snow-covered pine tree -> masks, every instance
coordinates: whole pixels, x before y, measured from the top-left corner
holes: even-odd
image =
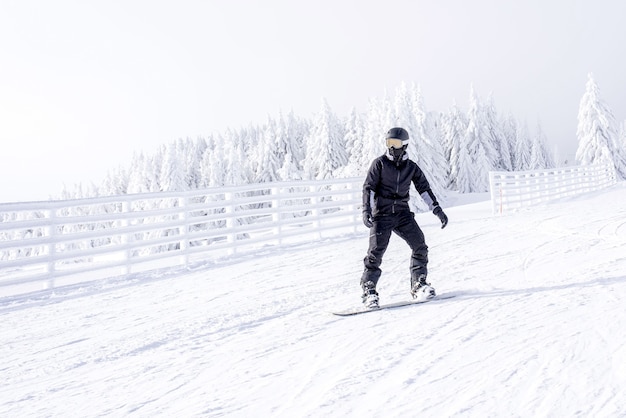
[[[540,169],[555,168],[554,159],[550,151],[547,146],[547,140],[539,121],[538,121],[534,137],[533,135],[530,156],[530,165],[529,169],[533,170]]]
[[[417,163],[424,172],[430,184],[433,193],[437,196],[441,203],[445,202],[446,196],[445,192],[448,181],[448,166],[433,115],[427,111],[421,91],[420,87],[413,83],[410,95],[410,108],[414,118],[409,134],[411,138],[408,149],[410,157]],[[427,209],[425,203],[420,199],[414,199],[413,203],[417,207],[423,210]]]
[[[143,153],[134,153],[131,163],[131,170],[129,174],[129,179],[127,193],[131,194],[140,193],[145,193],[150,192],[150,188],[151,182],[147,180],[146,166],[151,169],[151,164],[147,165],[147,158]]]
[[[247,127],[241,128],[240,131],[241,142],[243,147],[244,159],[242,162],[244,166],[244,172],[246,173],[247,181],[245,182],[254,182],[254,174],[259,163],[255,160],[256,156],[257,147],[260,141],[259,139],[260,135],[260,128],[252,124],[248,124]]]
[[[104,196],[127,194],[129,175],[127,170],[121,166],[117,166],[116,168],[108,172],[100,187],[90,186],[82,186],[77,193],[76,198],[89,197],[95,197],[99,195]]]
[[[302,179],[303,174],[298,163],[302,160],[298,156],[302,154],[303,147],[295,141],[289,136],[296,134],[296,126],[291,125],[296,122],[294,118],[286,120],[279,111],[279,117],[277,121],[276,132],[276,145],[279,151],[279,154],[283,156],[281,163],[281,167],[278,169],[277,176],[279,180],[284,181]]]
[[[217,187],[225,185],[225,160],[223,150],[223,141],[221,135],[218,134],[214,136],[212,135],[207,142],[208,146],[205,150],[202,160],[200,169],[205,187]]]
[[[459,183],[459,192],[465,193],[474,192],[485,192],[489,190],[489,171],[493,169],[493,163],[488,157],[496,154],[494,148],[488,149],[491,145],[489,138],[489,134],[479,98],[472,85],[470,92],[470,103],[468,113],[468,126],[461,144],[462,151],[459,160],[459,174],[463,173],[463,177],[470,176],[470,178],[464,178]],[[465,155],[466,152],[469,158]]]
[[[156,163],[156,153],[148,154],[141,152],[136,159],[133,156],[129,173],[129,184],[128,193],[143,193],[156,192],[160,191],[159,182],[159,175],[161,168],[160,162]]]
[[[381,132],[383,146],[385,143],[384,138],[385,140],[386,133],[390,128],[398,126],[398,122],[394,103],[389,96],[388,92],[385,90],[383,97],[380,102],[380,121],[383,128]]]
[[[612,112],[608,106],[601,98],[599,88],[593,78],[592,74],[589,74],[585,92],[580,102],[578,117],[578,125],[577,129],[578,147],[576,153],[576,161],[584,165],[613,163],[617,173],[621,178],[626,179],[626,151],[618,143],[618,134],[615,126],[616,122]]]
[[[420,117],[422,122],[427,119],[427,115],[419,87],[412,85],[411,91],[408,90],[404,81],[396,91],[392,109],[392,113],[393,121],[389,127],[390,128],[395,126],[404,128],[409,134],[410,139],[407,152],[411,158],[417,162],[419,145],[417,141],[420,136],[420,130],[429,129],[425,124],[418,122],[417,118]],[[418,102],[414,104],[414,100]]]
[[[355,160],[353,164],[360,164],[361,168],[361,174],[365,175],[373,160],[381,155],[385,152],[385,134],[392,127],[387,125],[385,117],[386,112],[383,106],[379,100],[375,98],[369,98],[368,112],[364,122],[363,145],[363,151],[359,160]]]
[[[474,170],[474,166],[468,149],[465,145],[465,142],[468,136],[463,136],[461,144],[458,151],[458,170],[456,174],[456,190],[460,193],[471,193],[476,191],[475,180],[476,174]]]
[[[417,129],[417,125],[416,116],[413,111],[413,106],[411,94],[407,88],[406,84],[402,82],[399,88],[396,89],[392,107],[392,114],[393,120],[392,125],[403,128],[409,132],[409,134]],[[419,86],[415,88],[419,90]]]
[[[485,117],[486,127],[489,133],[489,138],[492,145],[486,149],[495,149],[495,155],[489,157],[492,167],[497,170],[511,171],[512,169],[511,153],[508,142],[505,137],[502,129],[493,98],[493,94],[490,94],[488,100],[484,105],[483,110]]]
[[[426,120],[428,116],[426,111],[419,87],[412,84],[411,92],[408,90],[404,81],[396,91],[392,109],[393,121],[389,127],[403,127],[409,134],[410,141],[407,148],[407,152],[410,158],[419,164],[420,156],[420,152],[427,152],[426,144],[421,144],[424,142],[423,138],[429,135],[429,125]]]
[[[364,174],[364,170],[367,165],[361,163],[364,159],[364,134],[365,128],[363,123],[363,119],[354,106],[352,107],[344,126],[344,137],[346,144],[346,150],[348,154],[348,163],[343,171],[343,176],[346,177],[360,176]]]
[[[228,186],[246,184],[249,178],[249,174],[246,170],[246,156],[241,131],[236,131],[228,129],[224,136],[225,143],[223,147],[223,152],[225,163],[224,184]]]
[[[284,157],[281,153],[277,139],[278,134],[276,121],[272,118],[268,116],[268,121],[262,133],[259,137],[259,141],[255,151],[254,158],[257,163],[256,169],[254,175],[254,182],[260,183],[278,181],[278,171],[282,164]]]
[[[508,148],[510,154],[508,158],[511,167],[510,170],[515,170],[515,165],[516,157],[515,153],[518,127],[518,123],[514,116],[509,112],[508,115],[503,117],[500,123],[502,135],[503,135],[502,140],[507,143],[506,147]]]
[[[164,153],[165,147],[161,145],[162,146],[157,147],[155,153],[149,159],[152,166],[152,173],[154,173],[154,177],[150,180],[154,181],[151,185],[151,192],[156,192],[161,191],[161,183],[160,185],[161,177],[161,173],[164,157]]]
[[[452,106],[448,112],[443,114],[441,118],[441,125],[440,130],[442,134],[442,143],[444,150],[444,154],[448,163],[448,189],[454,190],[458,190],[457,179],[460,169],[459,164],[460,148],[463,137],[467,129],[467,121],[465,116],[454,101]]]
[[[519,124],[516,131],[515,150],[514,171],[522,171],[531,170],[531,152],[533,144],[529,134],[528,126],[526,121]]]
[[[159,182],[161,187],[161,191],[183,191],[188,189],[185,179],[185,170],[183,169],[182,162],[177,151],[176,142],[172,142],[165,147],[164,157],[159,175]]]
[[[183,168],[185,172],[185,181],[187,185],[187,188],[191,190],[199,188],[202,180],[200,170],[202,156],[207,146],[206,142],[203,138],[199,137],[195,140],[190,139],[192,138],[187,138],[178,142],[179,154],[183,161]]]
[[[308,177],[320,180],[333,178],[335,171],[344,166],[348,163],[348,156],[344,140],[343,127],[336,115],[333,112],[325,98],[323,98],[320,111],[317,115],[313,124],[312,130],[307,141],[307,148],[306,157],[304,163],[304,169]]]
[[[285,154],[290,153],[292,157],[293,164],[297,167],[297,177],[301,179],[303,175],[301,163],[306,154],[306,138],[309,133],[309,121],[296,117],[292,110],[290,110],[285,119],[285,125],[286,139],[287,141]]]

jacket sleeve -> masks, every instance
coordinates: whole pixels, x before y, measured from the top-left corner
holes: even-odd
[[[374,197],[376,192],[377,186],[380,180],[381,172],[381,167],[377,158],[372,163],[368,171],[363,187],[362,204],[363,202],[362,211],[371,213],[374,202]]]
[[[421,169],[418,166],[413,177],[413,182],[418,192],[424,201],[428,206],[430,211],[436,207],[440,205],[431,189],[428,181]]]
[[[424,201],[428,204],[429,210],[433,210],[435,208],[439,206],[439,204],[436,199],[436,198],[433,193],[430,189],[429,189],[424,192],[420,194],[420,195]]]

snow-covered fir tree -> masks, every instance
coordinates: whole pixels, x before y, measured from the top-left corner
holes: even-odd
[[[243,132],[229,129],[225,133],[224,137],[226,145],[223,149],[223,153],[225,161],[225,171],[223,181],[225,185],[239,185],[248,183],[249,179],[251,176],[247,171],[245,146],[243,140]]]
[[[325,98],[323,98],[320,111],[314,121],[310,135],[307,141],[307,150],[304,165],[304,170],[308,177],[320,180],[332,178],[336,171],[347,164],[348,158],[342,124],[333,112]]]
[[[302,168],[301,163],[306,155],[306,138],[308,137],[310,129],[310,122],[301,118],[296,117],[292,109],[287,115],[285,119],[286,147],[285,154],[291,154],[293,162],[298,168],[298,176],[302,177]]]
[[[374,159],[381,155],[385,152],[385,138],[386,132],[390,129],[385,118],[387,112],[379,99],[371,98],[369,101],[368,111],[364,125],[363,142],[363,149],[359,159],[353,161],[353,164],[361,167],[361,174],[364,175]]]
[[[152,187],[157,184],[156,175],[151,157],[147,157],[143,152],[134,155],[131,164],[132,169],[129,175],[129,180],[127,189],[127,193],[131,194],[142,193],[146,193],[159,190],[153,190]]]
[[[243,162],[244,170],[246,174],[247,180],[246,182],[254,182],[254,174],[256,171],[258,164],[256,160],[256,155],[257,147],[260,142],[259,138],[260,136],[260,127],[249,124],[243,128],[239,132],[245,155],[245,158]]]
[[[489,133],[480,101],[472,86],[470,92],[470,103],[468,113],[468,126],[461,144],[461,149],[467,151],[467,156],[463,151],[460,155],[459,162],[459,174],[463,173],[463,177],[468,176],[471,178],[464,178],[458,182],[458,191],[463,193],[478,192],[485,192],[489,190],[489,176],[488,172],[493,169],[493,162],[489,157],[495,155],[495,150],[491,146],[491,142],[489,139]]]
[[[411,94],[413,92],[408,90],[405,83],[403,82],[398,89],[396,89],[395,95],[393,103],[392,114],[393,122],[390,128],[395,126],[405,128],[409,133],[417,131],[418,127],[415,113],[413,108],[413,104]],[[415,88],[419,91],[419,87]]]
[[[474,183],[476,176],[471,156],[469,150],[463,144],[467,137],[463,136],[461,146],[458,153],[458,170],[456,174],[456,190],[461,193],[470,193],[474,191],[476,187]]]
[[[85,198],[98,196],[117,195],[127,193],[129,178],[130,177],[129,170],[121,166],[118,166],[108,172],[101,184],[97,187],[94,185],[80,185],[80,187],[75,188],[75,198]]]
[[[275,119],[268,117],[268,121],[264,128],[262,133],[259,137],[259,142],[256,147],[254,157],[257,164],[254,174],[254,182],[260,183],[278,181],[278,171],[281,167],[284,156],[282,153],[281,146],[278,141],[278,127]]]
[[[172,142],[167,146],[165,148],[164,156],[159,176],[160,191],[183,191],[189,189],[185,180],[185,171],[182,165],[182,159],[179,157],[176,142]]]
[[[467,121],[465,116],[461,111],[455,101],[450,110],[442,115],[440,130],[442,134],[442,145],[444,149],[444,153],[445,157],[448,162],[448,188],[451,190],[458,190],[457,179],[460,168],[459,165],[460,148],[462,140],[467,129]]]
[[[505,141],[507,143],[502,147],[508,147],[510,154],[508,159],[510,166],[510,171],[515,170],[515,166],[516,156],[515,152],[517,140],[518,123],[515,117],[509,112],[506,116],[502,117],[499,124],[500,124],[502,135],[502,141]]]
[[[192,190],[200,188],[202,181],[200,169],[203,153],[207,146],[206,141],[199,136],[195,141],[190,138],[178,141],[177,153],[183,161],[183,169],[185,173],[185,180],[188,189]]]
[[[342,177],[352,177],[359,176],[364,174],[362,161],[364,160],[364,133],[365,129],[362,116],[358,113],[355,107],[352,107],[348,117],[344,125],[344,137],[346,145],[346,149],[348,156],[348,162],[342,172]]]
[[[202,176],[205,187],[217,187],[225,185],[225,160],[223,150],[223,141],[221,135],[213,136],[212,134],[207,142],[207,147],[203,155],[200,172]]]
[[[300,164],[305,154],[305,139],[306,131],[302,129],[298,121],[291,111],[285,119],[280,111],[276,129],[276,139],[279,155],[282,155],[281,167],[278,171],[278,179],[282,181],[295,180],[299,180],[303,178],[303,171]]]
[[[448,181],[448,166],[435,122],[435,118],[433,114],[428,112],[425,105],[421,90],[418,85],[413,85],[411,90],[410,99],[410,107],[414,120],[410,125],[413,130],[408,132],[411,138],[408,148],[410,157],[417,163],[424,172],[428,180],[432,190],[441,202],[445,202],[446,194],[445,192]],[[424,202],[420,199],[415,199],[413,204],[422,209],[426,209]]]
[[[619,145],[615,119],[611,110],[601,98],[599,88],[593,78],[592,74],[589,74],[585,92],[580,102],[578,116],[578,125],[577,129],[578,147],[576,153],[576,161],[584,165],[593,164],[613,164],[617,173],[621,178],[626,179],[626,151]]]
[[[483,106],[484,118],[489,135],[490,146],[486,149],[493,149],[496,153],[490,157],[492,167],[497,170],[511,171],[512,167],[511,152],[509,144],[504,135],[496,109],[493,94],[490,94],[488,100]]]
[[[534,170],[553,168],[555,167],[553,156],[547,146],[546,140],[547,141],[540,122],[538,122],[532,141],[530,157],[530,164],[529,169]]]
[[[391,114],[393,121],[387,129],[394,127],[403,127],[409,134],[410,141],[407,148],[407,152],[410,157],[419,164],[418,159],[420,151],[427,151],[420,149],[420,139],[430,134],[430,132],[423,132],[428,130],[430,126],[426,121],[427,115],[419,87],[412,86],[412,90],[409,91],[404,82],[396,91]],[[420,103],[414,103],[415,100]],[[417,121],[420,117],[420,122]]]
[[[516,132],[515,147],[515,158],[513,162],[514,170],[517,171],[526,171],[532,169],[531,162],[532,142],[527,124],[524,120],[524,123],[518,124]]]

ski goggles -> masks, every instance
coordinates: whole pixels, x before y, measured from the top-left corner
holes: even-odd
[[[408,140],[404,141],[400,139],[394,138],[390,138],[386,139],[386,144],[387,148],[394,148],[399,149],[406,145],[408,145]]]

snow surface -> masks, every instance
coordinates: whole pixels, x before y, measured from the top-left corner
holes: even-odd
[[[626,182],[606,190],[506,215],[493,216],[488,201],[447,208],[450,224],[442,231],[431,213],[417,214],[430,246],[430,279],[439,293],[456,294],[457,298],[345,318],[330,315],[330,311],[360,304],[359,280],[367,242],[367,231],[345,238],[263,252],[247,257],[197,265],[187,269],[161,270],[0,300],[0,417],[56,416],[201,416],[344,417],[348,416],[423,417],[626,417]],[[384,260],[379,290],[383,304],[409,298],[408,247],[395,236]]]

